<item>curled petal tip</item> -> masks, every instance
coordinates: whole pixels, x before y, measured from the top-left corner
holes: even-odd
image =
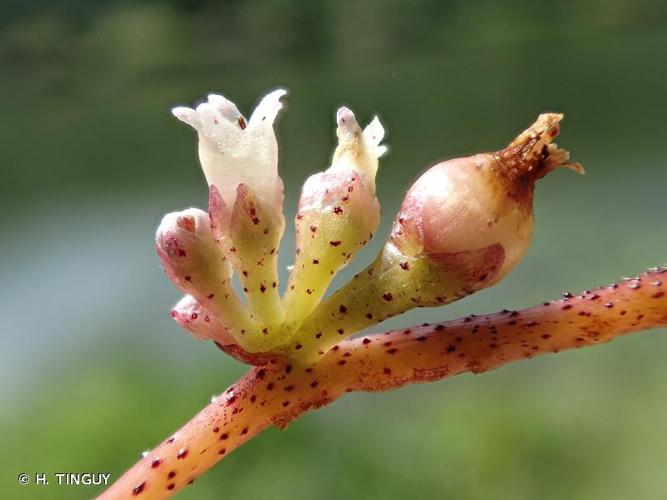
[[[562,165],[562,166],[567,168],[581,175],[585,175],[586,173],[585,169],[581,163],[575,162],[571,162],[573,163],[566,163]]]
[[[280,88],[271,92],[263,97],[251,115],[249,125],[256,125],[262,123],[268,125],[272,125],[279,111],[283,108],[283,104],[280,99],[288,93],[285,89]]]
[[[174,117],[183,122],[197,129],[201,126],[201,121],[197,112],[191,108],[182,106],[172,108],[171,112]]]
[[[376,115],[371,122],[364,128],[363,135],[368,149],[374,152],[377,158],[379,158],[388,152],[387,146],[380,144],[384,137],[385,131],[378,117]]]
[[[345,130],[352,132],[356,131],[359,127],[355,116],[353,112],[348,108],[343,106],[337,112],[336,118],[337,120],[337,124],[340,129]]]
[[[235,104],[230,101],[222,95],[214,94],[207,95],[208,103],[214,106],[220,113],[222,117],[232,122],[238,122],[239,118],[243,119],[242,115],[239,111]]]

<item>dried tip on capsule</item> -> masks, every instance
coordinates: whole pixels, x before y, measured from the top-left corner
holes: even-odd
[[[565,167],[580,174],[585,174],[583,166],[575,162],[569,162],[569,153],[552,142],[560,132],[560,123],[563,118],[563,114],[545,113],[538,116],[537,120],[527,129],[520,134],[504,149],[495,154],[505,173],[514,179],[525,178],[532,181],[538,180],[556,168]]]

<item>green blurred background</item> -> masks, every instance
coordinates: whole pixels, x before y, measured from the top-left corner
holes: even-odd
[[[567,113],[560,142],[589,170],[584,178],[559,170],[537,186],[535,241],[526,259],[504,283],[444,309],[415,311],[389,322],[393,326],[526,306],[638,272],[667,260],[667,152],[665,118],[667,99],[667,9],[663,1],[620,0],[480,2],[424,0],[409,2],[300,1],[244,2],[168,1],[3,0],[0,4],[0,204],[0,312],[2,317],[0,353],[0,498],[87,498],[97,491],[89,488],[17,486],[18,472],[110,472],[116,479],[140,454],[172,432],[245,370],[210,345],[195,342],[171,321],[168,312],[180,295],[162,274],[153,246],[153,233],[164,212],[206,204],[206,190],[196,159],[193,133],[169,115],[171,105],[195,102],[211,90],[226,94],[248,113],[261,93],[280,84],[290,89],[287,108],[278,122],[282,172],[287,185],[287,216],[292,219],[301,180],[327,165],[334,142],[334,109],[346,103],[365,121],[377,112],[387,128],[391,153],[382,163],[377,186],[386,221],[374,242],[343,275],[348,278],[378,250],[405,189],[424,167],[439,159],[499,148],[545,109]],[[663,330],[626,338],[604,346],[515,364],[480,376],[470,375],[386,394],[355,394],[296,422],[285,432],[271,430],[237,451],[185,491],[182,498],[377,499],[663,499],[667,497],[667,339]],[[283,267],[290,262],[294,246],[290,228],[281,255]]]

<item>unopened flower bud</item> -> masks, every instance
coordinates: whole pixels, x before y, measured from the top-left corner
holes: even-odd
[[[213,238],[208,213],[192,208],[183,211],[166,214],[158,228],[156,236],[156,247],[163,264],[165,272],[176,285],[186,293],[191,295],[210,312],[223,319],[237,340],[241,339],[250,324],[250,320],[233,290],[231,279],[231,267]]]
[[[331,166],[325,171],[311,176],[303,186],[295,222],[297,255],[285,296],[286,316],[292,325],[298,323],[311,312],[326,291],[332,279],[370,239],[376,230],[380,220],[380,207],[375,194],[375,177],[378,166],[378,159],[387,149],[380,144],[385,132],[376,116],[362,132],[353,113],[348,108],[341,108],[337,114],[337,127],[338,145],[334,153]]]
[[[192,296],[186,295],[172,308],[171,315],[179,325],[192,334],[192,336],[201,341],[212,340],[220,350],[245,363],[254,365],[267,364],[274,358],[269,355],[251,353],[241,347],[229,331],[228,327],[220,318],[204,309]]]
[[[182,327],[191,333],[193,337],[201,341],[210,340],[221,343],[222,345],[235,344],[235,340],[228,331],[227,326],[216,316],[207,311],[190,295],[186,295],[172,308],[171,315],[174,320]]]

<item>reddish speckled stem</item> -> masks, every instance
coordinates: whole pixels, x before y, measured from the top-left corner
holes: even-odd
[[[465,372],[481,373],[509,362],[542,354],[606,342],[626,333],[667,325],[667,268],[657,268],[619,284],[586,292],[578,296],[566,294],[563,299],[520,311],[507,311],[485,316],[473,316],[440,324],[431,324],[348,340],[335,347],[315,365],[309,368],[274,359],[270,365],[254,368],[171,437],[159,445],[130,469],[99,498],[105,499],[129,498],[154,499],[169,496],[188,484],[234,449],[272,425],[283,428],[291,421],[307,411],[331,403],[346,392],[391,390],[406,384],[431,381]]]

